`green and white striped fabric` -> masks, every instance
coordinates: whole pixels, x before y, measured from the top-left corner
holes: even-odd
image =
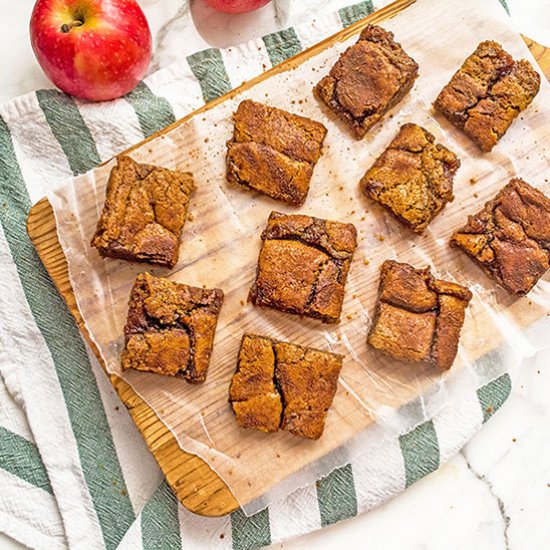
[[[447,461],[506,400],[511,390],[511,380],[507,373],[443,410],[438,416],[397,439],[386,439],[382,431],[375,428],[364,443],[366,452],[313,485],[297,491],[248,519],[240,510],[225,518],[207,519],[194,516],[179,505],[98,364],[85,345],[76,326],[38,258],[25,232],[25,222],[29,207],[63,179],[84,172],[264,70],[266,66],[276,65],[374,10],[369,0],[317,19],[314,24],[282,30],[236,48],[203,50],[149,77],[124,99],[101,105],[84,104],[53,90],[41,90],[0,106],[0,316],[0,529],[32,548],[121,549],[233,548],[243,550],[289,539],[374,508]]]

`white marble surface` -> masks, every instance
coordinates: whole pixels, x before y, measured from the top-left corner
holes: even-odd
[[[550,356],[540,354],[525,365],[510,400],[454,460],[379,509],[277,547],[286,550],[349,548],[370,548],[378,550],[550,550],[550,418]],[[253,14],[230,16],[215,13],[200,0],[139,0],[150,22],[155,39],[155,52],[151,70],[162,67],[178,58],[210,45],[220,47],[238,43],[306,19],[314,13],[347,5],[354,0],[278,0]],[[49,85],[35,61],[28,41],[28,22],[34,1],[29,0],[0,0],[0,102],[41,87]],[[542,43],[550,44],[550,0],[508,0],[514,24],[518,30]],[[0,534],[0,549],[23,548]]]

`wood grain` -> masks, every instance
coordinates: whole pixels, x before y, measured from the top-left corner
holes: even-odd
[[[182,450],[173,435],[157,416],[126,382],[116,375],[110,375],[110,380],[132,417],[180,502],[191,511],[206,516],[220,516],[231,512],[238,508],[238,503],[228,487],[203,460]],[[27,231],[41,259],[86,339],[99,356],[84,326],[69,279],[66,259],[58,240],[53,210],[47,199],[42,199],[30,211],[27,224]],[[392,17],[412,4],[415,0],[399,0],[394,3],[362,20],[291,59],[244,84],[230,93],[215,100],[132,148],[128,152],[148,141],[154,140],[190,119],[264,80],[275,74],[290,70],[319,52],[358,33],[368,23],[378,23]],[[550,77],[550,50],[525,37],[525,41],[546,75]]]

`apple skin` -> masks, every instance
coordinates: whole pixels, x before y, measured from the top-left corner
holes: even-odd
[[[255,10],[268,4],[272,0],[205,0],[208,5],[220,11],[228,13],[243,13]]]
[[[30,21],[31,43],[39,64],[52,83],[65,92],[78,98],[94,101],[104,101],[121,97],[133,89],[143,77],[151,60],[152,42],[150,29],[144,14],[135,0],[37,0]]]

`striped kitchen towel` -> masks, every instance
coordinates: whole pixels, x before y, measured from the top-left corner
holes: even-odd
[[[84,172],[271,66],[279,63],[373,11],[370,0],[318,18],[315,22],[282,30],[236,48],[203,50],[150,76],[124,99],[100,105],[79,102],[55,90],[40,90],[0,106],[0,316],[0,530],[33,548],[109,549],[254,548],[295,537],[374,508],[450,459],[502,404],[512,389],[508,373],[453,402],[434,418],[397,439],[388,439],[375,427],[370,434],[368,451],[313,485],[300,489],[249,518],[241,510],[222,518],[209,519],[194,516],[179,505],[96,360],[85,345],[74,322],[40,262],[24,229],[29,207],[63,179]]]

